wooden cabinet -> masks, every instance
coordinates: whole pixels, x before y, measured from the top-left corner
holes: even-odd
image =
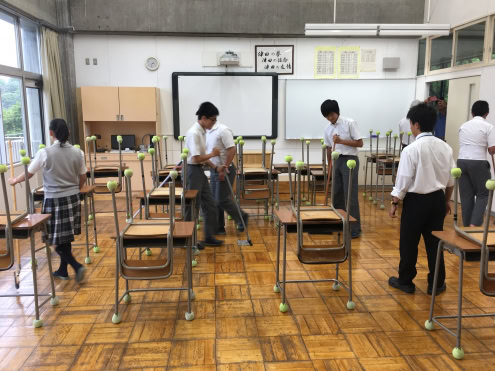
[[[105,121],[150,122],[156,122],[158,116],[157,89],[150,87],[81,87],[82,114],[84,122]]]
[[[120,112],[119,103],[119,87],[81,87],[81,97],[83,121],[118,121]]]
[[[156,88],[138,87],[119,87],[120,115],[120,121],[157,121],[157,109]]]

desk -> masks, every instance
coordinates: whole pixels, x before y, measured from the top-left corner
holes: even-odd
[[[286,300],[286,283],[293,283],[316,282],[334,282],[332,288],[337,292],[342,285],[349,293],[347,308],[351,310],[355,308],[355,304],[352,300],[352,264],[350,231],[344,234],[344,244],[339,248],[334,248],[324,251],[318,250],[318,245],[315,245],[313,256],[316,260],[311,264],[331,264],[322,259],[323,254],[331,255],[325,258],[335,259],[336,269],[336,279],[307,280],[286,280],[286,271],[287,233],[297,233],[297,225],[298,221],[291,209],[285,208],[283,209],[275,210],[275,216],[278,220],[277,249],[276,278],[276,282],[274,288],[275,293],[282,292],[282,301],[279,308],[281,312],[286,312],[288,308]],[[310,221],[304,222],[304,227],[310,227],[312,231],[321,232],[335,232],[339,233],[339,244],[340,242],[340,233],[343,233],[345,228],[349,229],[341,219],[337,220],[319,221]],[[349,262],[349,270],[348,288],[343,282],[339,280],[338,264],[346,260]],[[282,280],[280,280],[280,231],[282,226],[283,232],[283,253]],[[346,211],[338,209],[337,212],[345,221],[347,216]],[[304,264],[304,259],[298,253],[298,259]],[[349,217],[349,222],[355,222],[355,218]]]
[[[429,317],[425,324],[426,330],[433,330],[435,323],[452,335],[456,337],[456,346],[452,352],[454,358],[461,359],[465,356],[461,346],[461,340],[462,318],[479,317],[495,316],[495,313],[487,314],[462,314],[462,300],[463,278],[463,264],[467,253],[481,252],[481,246],[475,244],[460,236],[454,231],[435,231],[431,233],[436,237],[440,239],[437,255],[431,303],[430,308]],[[434,316],[435,295],[438,277],[438,270],[440,257],[444,250],[459,257],[458,297],[458,306],[456,315],[450,315]],[[456,333],[449,329],[438,320],[438,319],[457,318],[457,324]]]

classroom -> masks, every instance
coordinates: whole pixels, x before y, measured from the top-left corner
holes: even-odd
[[[489,109],[495,106],[495,0],[139,0],[0,0],[0,370],[464,370],[495,369],[495,202],[495,120]]]

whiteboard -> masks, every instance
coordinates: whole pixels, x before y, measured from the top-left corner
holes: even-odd
[[[232,129],[235,137],[241,135],[246,138],[259,138],[264,135],[270,138],[276,138],[278,127],[278,75],[274,73],[176,73],[172,74],[174,128],[174,136],[184,135],[197,120],[196,113],[201,103],[208,101],[214,104],[219,110],[218,121]]]
[[[385,132],[389,130],[398,133],[398,121],[405,117],[411,104],[415,97],[416,79],[400,79],[374,80],[355,79],[351,80],[286,80],[286,139],[298,139],[302,137],[310,139],[322,139],[325,128],[329,123],[321,114],[320,105],[327,99],[338,100],[341,115],[355,120],[361,135],[365,138],[369,136],[369,130]]]

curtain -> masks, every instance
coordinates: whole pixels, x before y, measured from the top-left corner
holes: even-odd
[[[66,119],[66,109],[64,97],[63,78],[61,68],[58,39],[58,34],[44,26],[42,29],[42,65],[43,89],[46,123],[48,124],[53,118],[61,118]]]

